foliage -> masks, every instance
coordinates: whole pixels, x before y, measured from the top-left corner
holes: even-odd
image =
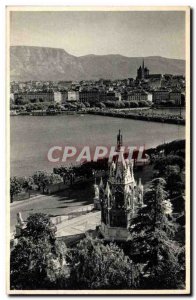
[[[136,268],[132,264],[128,257],[124,255],[123,251],[120,248],[113,244],[108,245],[104,245],[102,241],[88,237],[80,242],[75,249],[70,252],[68,261],[70,264],[70,283],[73,288],[82,289],[113,289],[132,288],[136,287],[138,279],[138,274]]]
[[[44,193],[45,188],[49,185],[54,184],[61,182],[62,182],[61,176],[57,174],[52,173],[48,173],[45,171],[37,171],[32,177],[34,181],[34,183],[40,188],[38,189],[42,189]]]
[[[89,108],[90,106],[89,102],[85,102],[85,106]]]
[[[17,244],[11,252],[10,265],[10,275],[11,289],[53,289],[65,286],[65,274],[66,270],[63,263],[63,257],[66,253],[66,249],[64,245],[52,239],[51,241],[49,218],[43,214],[36,214],[27,218],[27,226],[22,235],[18,240]]]
[[[12,177],[10,180],[10,200],[12,204],[13,200],[13,196],[19,194],[22,190],[22,186],[20,182],[16,177]]]
[[[185,140],[175,140],[169,143],[166,143],[159,145],[155,148],[151,148],[146,150],[147,153],[150,154],[156,154],[162,150],[164,150],[165,154],[166,155],[167,155],[171,154],[180,156],[184,158],[185,156]]]
[[[183,285],[183,279],[180,271],[181,267],[178,258],[178,254],[180,251],[180,247],[178,243],[173,240],[177,229],[177,227],[172,220],[172,207],[171,203],[167,198],[167,194],[165,191],[166,181],[160,177],[151,181],[144,195],[144,200],[145,206],[139,209],[137,215],[132,220],[130,226],[130,230],[132,238],[130,247],[131,251],[130,256],[135,263],[144,263],[142,286],[144,288],[160,289],[179,288],[179,286]]]
[[[154,168],[155,169],[159,171],[160,175],[161,175],[165,174],[166,170],[166,169],[168,166],[169,165],[175,165],[179,166],[181,172],[185,165],[185,162],[183,158],[179,156],[175,155],[169,155],[167,156],[166,156],[159,158],[155,161]]]
[[[138,102],[136,101],[123,101],[123,103],[124,103],[126,108],[137,108],[138,106]]]
[[[51,232],[50,229],[50,219],[48,216],[48,215],[41,213],[37,213],[32,215],[31,215],[27,218],[27,222],[26,227],[23,233],[24,236],[28,236],[33,238],[34,239],[49,237]]]
[[[106,101],[103,103],[107,106],[105,107],[114,108],[124,108],[125,106],[124,102],[120,101],[122,102],[117,101],[113,101],[109,100],[107,101]]]
[[[100,108],[106,108],[106,105],[102,102],[99,103],[98,102],[96,106]]]
[[[15,100],[15,104],[18,105],[24,105],[28,103],[29,102],[21,97],[19,97]]]
[[[32,190],[34,187],[34,182],[32,177],[19,177],[18,180],[22,187],[22,189],[26,190],[27,191]]]
[[[178,165],[169,165],[167,166],[165,172],[166,170],[165,174],[166,176],[173,175],[179,175],[180,173],[180,169]]]
[[[70,174],[72,170],[70,167],[67,167],[61,166],[59,167],[53,168],[53,173],[58,175],[62,178],[64,183],[66,182],[66,179],[70,179]]]
[[[175,153],[179,150],[185,150],[185,140],[174,140],[174,141],[157,146],[157,151],[164,150],[166,155],[171,154],[177,154]]]
[[[172,173],[167,176],[167,188],[170,193],[170,197],[173,197],[174,194],[181,195],[181,194],[184,190],[185,187],[183,183],[180,175],[175,173]]]
[[[139,103],[139,107],[149,107],[150,105],[148,101],[142,100],[140,101],[139,101],[138,105]]]
[[[75,175],[73,176],[76,177],[83,176],[89,178],[93,176],[94,172],[94,171],[103,170],[107,170],[108,168],[108,159],[106,158],[104,159],[98,159],[95,163],[94,161],[86,162],[85,162],[82,164],[75,166],[63,167],[65,166],[56,167],[53,169],[53,173],[61,176],[61,179],[62,177],[65,183],[66,179],[71,179],[71,175]]]

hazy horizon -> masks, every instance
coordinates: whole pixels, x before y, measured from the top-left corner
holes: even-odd
[[[181,11],[118,11],[69,11],[49,12],[16,11],[11,12],[10,25],[10,46],[25,46],[42,47],[62,49],[74,56],[78,57],[88,55],[120,55],[128,57],[148,57],[153,56],[185,60],[185,12]]]

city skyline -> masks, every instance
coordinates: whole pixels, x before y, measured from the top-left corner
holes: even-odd
[[[25,12],[18,12],[16,11],[11,13],[10,25],[11,29],[10,40],[10,45],[35,46],[42,47],[61,48],[75,56],[80,56],[92,54],[98,55],[117,54],[129,57],[136,57],[159,56],[180,59],[185,59],[185,13],[181,11],[156,11],[136,12],[132,11],[110,12],[103,11],[95,12],[80,11],[38,12],[27,11]]]

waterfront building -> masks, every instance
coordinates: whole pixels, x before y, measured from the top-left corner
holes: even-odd
[[[175,105],[180,105],[181,104],[181,100],[182,96],[180,91],[176,91],[174,90],[169,93],[169,98],[170,100],[175,102]]]
[[[133,165],[133,161],[124,158],[122,144],[122,136],[119,129],[119,133],[117,136],[117,155],[109,167],[109,177],[105,186],[101,178],[100,184],[95,186],[95,200],[97,206],[97,199],[99,198],[101,210],[101,222],[100,231],[106,241],[125,241],[129,240],[130,236],[129,229],[130,221],[135,214],[136,214],[139,207],[143,206],[143,186],[140,179],[138,185],[134,178]]]
[[[66,103],[68,99],[68,91],[64,90],[65,91],[61,91],[61,99],[62,103]]]
[[[117,92],[112,91],[108,91],[106,95],[106,101],[115,101],[119,100],[119,94],[115,93]]]
[[[121,101],[122,100],[122,96],[120,92],[118,91],[114,91],[116,100],[119,101]]]
[[[54,92],[54,99],[55,103],[57,103],[61,104],[62,102],[62,96],[61,92]]]
[[[79,98],[80,102],[86,103],[84,102],[94,103],[98,101],[99,101],[99,93],[98,89],[82,89],[79,93]]]
[[[163,101],[168,101],[170,96],[169,97],[170,92],[167,90],[160,89],[160,90],[153,91],[153,103],[155,104],[159,104]]]
[[[70,102],[74,102],[79,101],[79,92],[74,90],[69,90],[68,92],[68,96],[67,101]]]
[[[145,91],[133,91],[129,93],[127,99],[129,101],[138,101],[136,102],[143,101],[152,101],[152,94],[149,93]]]
[[[39,102],[54,102],[54,92],[52,91],[34,91],[36,92],[31,91],[33,92],[29,92],[15,93],[14,96],[14,100],[15,104],[18,98],[19,99],[26,102],[38,103]]]

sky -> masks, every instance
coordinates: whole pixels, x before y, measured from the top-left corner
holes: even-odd
[[[185,13],[179,11],[135,12],[131,11],[117,12],[83,12],[73,12],[69,11],[57,12],[23,12],[11,12],[10,25],[10,45],[17,45],[35,46],[61,48],[73,55],[80,56],[90,54],[102,55],[107,54],[119,54],[130,57],[162,56],[170,58],[185,59]]]

